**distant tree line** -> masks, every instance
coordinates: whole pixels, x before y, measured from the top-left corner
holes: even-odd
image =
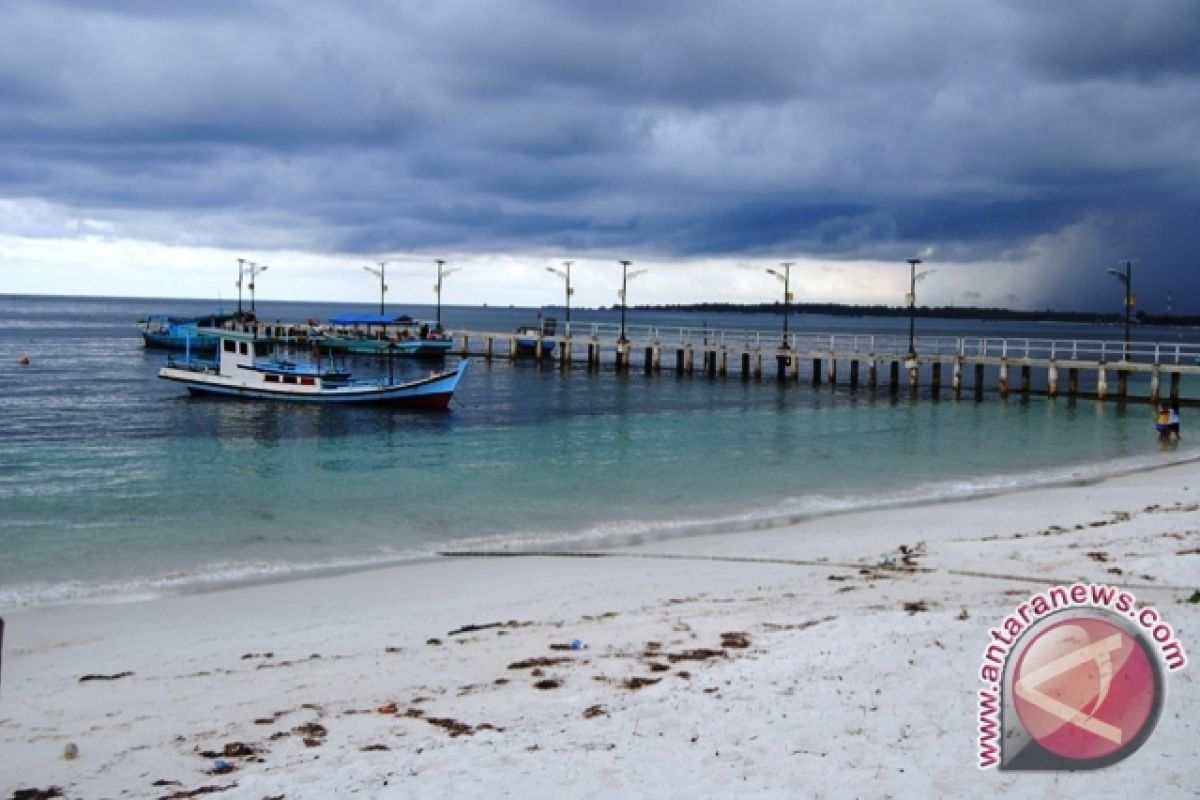
[[[1080,311],[1044,310],[1022,310],[960,306],[919,306],[913,309],[914,316],[924,318],[964,319],[996,321],[1045,321],[1091,323],[1119,323],[1124,321],[1124,314]],[[855,305],[832,303],[793,303],[790,308],[794,313],[854,317],[907,317],[910,311],[907,306]],[[784,309],[783,303],[776,301],[768,303],[744,304],[717,302],[682,304],[639,305],[631,308],[646,311],[770,314],[781,315]],[[1200,315],[1170,315],[1152,314],[1142,311],[1133,315],[1138,323],[1153,325],[1200,325]],[[613,305],[614,310],[620,309],[620,305]]]

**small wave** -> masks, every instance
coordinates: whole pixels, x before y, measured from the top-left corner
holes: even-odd
[[[769,507],[752,508],[717,517],[658,520],[631,518],[604,521],[578,530],[506,531],[483,536],[461,537],[403,550],[384,549],[358,556],[316,561],[286,561],[220,562],[148,576],[94,581],[41,582],[0,587],[0,609],[87,604],[110,604],[136,602],[166,596],[397,565],[435,558],[439,552],[462,551],[498,552],[537,549],[555,550],[611,548],[700,535],[727,534],[780,527],[810,519],[871,510],[949,502],[1049,487],[1101,481],[1108,478],[1200,461],[1200,448],[1020,473],[937,481],[884,493],[861,493],[842,496],[818,494],[787,498]]]

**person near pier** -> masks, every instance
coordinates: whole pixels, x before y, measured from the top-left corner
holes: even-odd
[[[1171,428],[1170,424],[1172,413],[1172,409],[1168,403],[1163,403],[1160,408],[1155,427],[1161,442],[1169,439],[1171,434]]]

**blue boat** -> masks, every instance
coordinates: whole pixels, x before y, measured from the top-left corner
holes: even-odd
[[[217,346],[218,338],[208,333],[201,332],[201,328],[216,328],[231,320],[253,321],[253,316],[245,313],[235,314],[215,314],[199,317],[185,317],[166,314],[152,315],[136,324],[146,348],[188,352],[200,354],[215,353]]]
[[[542,320],[539,325],[523,326],[515,330],[517,355],[537,355],[539,341],[541,348],[541,356],[545,357],[553,353],[556,343],[551,339],[545,338],[554,336],[556,332],[556,319],[551,316]]]
[[[469,363],[464,358],[454,370],[436,372],[415,380],[397,383],[389,379],[359,380],[330,360],[300,363],[274,356],[275,341],[251,333],[201,328],[220,342],[217,361],[190,358],[179,360],[170,357],[159,373],[160,378],[183,384],[192,395],[251,400],[267,400],[331,404],[374,404],[416,409],[437,410],[446,409]]]
[[[360,313],[339,315],[331,318],[329,328],[321,331],[320,342],[327,348],[351,353],[402,356],[419,358],[444,357],[452,348],[451,337],[435,325],[418,321],[406,315],[393,315]]]

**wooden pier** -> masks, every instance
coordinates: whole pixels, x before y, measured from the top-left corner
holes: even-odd
[[[516,333],[460,330],[451,332],[450,354],[493,361],[527,360],[563,368],[582,363],[589,369],[639,370],[649,375],[669,370],[677,374],[752,380],[772,379],[856,388],[922,391],[938,398],[944,389],[957,398],[967,391],[980,398],[991,388],[1002,398],[1012,394],[1113,399],[1156,403],[1163,399],[1200,405],[1200,378],[1190,378],[1185,386],[1184,376],[1200,376],[1200,344],[1018,338],[917,336],[910,353],[908,336],[891,335],[791,333],[786,338],[775,332],[725,329],[587,324],[563,327],[560,333],[540,335],[535,347],[519,348]],[[240,329],[297,346],[320,346],[325,337],[319,326],[277,323],[239,324]],[[547,354],[542,345],[552,343],[554,348]]]
[[[580,362],[593,369],[609,364],[618,371],[639,370],[651,375],[666,370],[682,375],[737,376],[744,380],[776,379],[876,389],[880,386],[916,392],[923,387],[936,397],[945,387],[955,398],[968,390],[981,397],[990,385],[1002,398],[1012,393],[1157,402],[1165,398],[1182,402],[1200,402],[1200,380],[1189,398],[1182,390],[1184,375],[1200,375],[1200,345],[1090,340],[1023,339],[980,337],[917,337],[911,354],[907,336],[799,333],[783,338],[777,333],[715,329],[666,329],[654,327],[626,327],[623,339],[617,326],[592,324],[561,335],[544,335],[531,353],[520,353],[514,333],[476,331],[453,331],[454,354],[494,360],[526,359],[566,367]],[[547,355],[539,344],[553,342],[555,348]]]

